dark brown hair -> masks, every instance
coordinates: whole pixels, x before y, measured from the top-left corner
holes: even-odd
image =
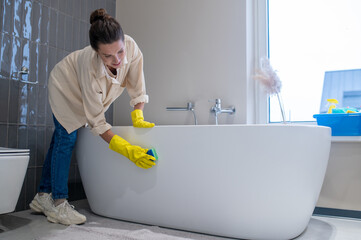
[[[124,34],[122,29],[119,23],[113,17],[108,14],[105,9],[97,9],[91,13],[90,18],[90,22],[91,26],[89,31],[89,35],[90,43],[93,49],[97,51],[99,43],[106,44],[110,44],[121,39],[124,42]]]

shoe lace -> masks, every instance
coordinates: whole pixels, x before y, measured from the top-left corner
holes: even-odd
[[[43,196],[40,196],[40,201],[47,206],[49,202],[51,206],[52,204],[53,206],[54,201],[52,197],[51,193]]]
[[[70,202],[66,201],[65,200],[64,207],[66,207],[66,209],[74,209],[74,206],[69,204],[69,203]]]
[[[74,206],[69,204],[68,201],[66,201],[62,204],[64,204],[63,208],[64,210],[64,212],[69,213],[73,213],[75,211],[75,207]]]
[[[46,196],[46,200],[49,200],[52,204],[54,201],[52,197],[52,194],[51,193]]]

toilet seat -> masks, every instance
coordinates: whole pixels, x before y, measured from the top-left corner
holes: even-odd
[[[8,148],[0,147],[0,157],[3,156],[24,156],[29,155],[29,149],[22,149]]]

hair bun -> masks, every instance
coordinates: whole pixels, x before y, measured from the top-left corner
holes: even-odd
[[[99,20],[104,21],[105,19],[109,19],[111,16],[108,14],[107,13],[105,9],[98,9],[94,11],[93,11],[90,16],[90,24],[92,24],[97,21]]]

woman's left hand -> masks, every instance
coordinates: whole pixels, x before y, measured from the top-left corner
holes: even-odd
[[[145,121],[144,120],[143,111],[140,109],[135,109],[135,110],[131,112],[131,116],[133,124],[134,127],[143,128],[151,128],[155,126],[155,125],[156,124]]]

